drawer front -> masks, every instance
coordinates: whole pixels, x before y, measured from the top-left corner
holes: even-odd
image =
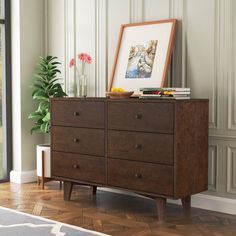
[[[57,152],[53,152],[52,155],[52,175],[54,176],[67,178],[80,181],[90,182],[104,184],[105,182],[105,167],[104,158],[99,157],[89,156],[74,154],[70,154]]]
[[[173,196],[173,166],[153,164],[140,162],[122,160],[114,159],[108,159],[108,184],[111,186],[115,186],[133,190],[137,190],[142,191],[149,193],[160,194],[162,195]]]
[[[173,133],[173,121],[174,109],[173,104],[167,103],[140,103],[118,102],[108,102],[108,129],[128,130],[133,131],[159,132],[168,133]]]
[[[104,156],[104,130],[100,129],[75,128],[67,127],[53,126],[52,129],[53,130],[52,135],[52,149],[55,151],[60,151],[74,153],[78,153],[91,155]]]
[[[80,127],[103,128],[104,128],[104,102],[100,102],[78,101],[71,101],[67,100],[69,101],[52,101],[52,125],[69,126]]]
[[[147,162],[168,164],[173,165],[173,135],[169,134],[160,134],[148,133],[134,132],[122,131],[108,130],[108,157],[123,159],[141,161]]]

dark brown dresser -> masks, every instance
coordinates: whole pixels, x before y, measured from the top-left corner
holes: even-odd
[[[182,200],[183,208],[187,216],[190,212],[191,195],[207,190],[208,170],[208,100],[204,99],[173,100],[169,99],[161,100],[151,100],[134,98],[128,99],[84,98],[62,98],[51,100],[52,121],[51,128],[51,138],[52,172],[53,178],[64,181],[64,199],[69,200],[74,182],[93,186],[93,191],[95,195],[97,186],[103,186],[128,190],[156,199],[159,217],[159,221],[165,221],[165,207],[167,198]]]

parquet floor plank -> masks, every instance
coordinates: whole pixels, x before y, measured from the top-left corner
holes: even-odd
[[[20,184],[6,183],[0,184],[0,205],[9,208],[59,221],[116,236],[204,236],[236,236],[236,216],[192,208],[192,215],[190,219],[184,218],[181,206],[171,204],[167,204],[167,222],[164,224],[159,224],[157,220],[157,212],[155,202],[151,199],[102,191],[98,188],[97,195],[93,196],[90,188],[75,186],[72,195],[71,201],[63,201],[63,191],[59,189],[59,182],[53,181],[45,184],[45,190],[41,190],[40,186],[35,183],[26,184],[18,185]]]

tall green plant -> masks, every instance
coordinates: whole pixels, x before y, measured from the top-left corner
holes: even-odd
[[[57,74],[61,74],[61,72],[58,68],[59,62],[57,61],[57,57],[49,56],[44,57],[40,57],[39,62],[37,65],[36,72],[34,75],[35,80],[32,87],[33,87],[32,98],[38,102],[38,106],[36,111],[34,111],[30,114],[28,118],[36,120],[35,122],[35,126],[31,129],[31,133],[36,132],[45,133],[49,133],[50,129],[50,98],[57,97],[63,97],[68,95],[63,91],[61,84],[58,81]]]

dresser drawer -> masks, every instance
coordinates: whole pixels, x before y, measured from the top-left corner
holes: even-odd
[[[80,127],[103,128],[104,128],[104,102],[81,101],[69,101],[71,100],[66,101],[54,100],[56,101],[52,101],[52,108],[51,106],[52,114],[52,125],[69,126]]]
[[[68,127],[54,126],[52,128],[53,132],[52,133],[52,150],[57,151],[67,152],[74,153],[88,154],[89,155],[104,156],[104,130],[100,129],[75,128]]]
[[[162,134],[146,133],[136,132],[124,131],[108,130],[108,157],[132,160],[148,162],[168,164],[173,165],[173,135],[169,134]]]
[[[128,189],[143,191],[150,193],[172,196],[173,194],[173,166],[153,164],[140,162],[114,159],[108,159],[108,184],[111,186],[115,186]]]
[[[58,152],[53,152],[52,155],[52,175],[58,177],[62,177],[77,180],[77,181],[81,180],[81,181],[97,183],[104,184],[105,182],[105,167],[104,158],[99,157],[89,156],[74,154],[70,154]]]
[[[158,132],[169,133],[173,133],[173,119],[174,109],[173,104],[167,103],[151,103],[117,102],[108,102],[108,129],[126,130],[135,131]]]

